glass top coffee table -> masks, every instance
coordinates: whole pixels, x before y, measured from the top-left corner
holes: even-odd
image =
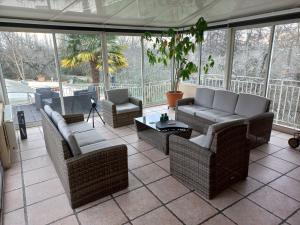
[[[189,139],[193,130],[187,125],[179,121],[174,120],[170,120],[166,122],[160,122],[160,114],[156,113],[157,114],[152,114],[146,115],[142,117],[135,118],[135,123],[137,130],[137,134],[139,138],[150,144],[154,146],[158,149],[166,154],[169,154],[169,136],[173,134]]]

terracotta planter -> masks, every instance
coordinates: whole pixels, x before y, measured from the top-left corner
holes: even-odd
[[[183,92],[179,91],[175,92],[174,91],[170,91],[166,93],[167,99],[167,100],[169,107],[175,107],[176,105],[177,100],[182,99],[183,95]]]

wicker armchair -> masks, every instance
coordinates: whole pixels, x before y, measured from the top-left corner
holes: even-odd
[[[142,101],[136,98],[128,96],[128,89],[113,89],[106,92],[107,100],[102,100],[101,104],[103,112],[104,121],[114,128],[129,125],[134,123],[134,118],[142,116]]]
[[[242,121],[232,121],[210,126],[208,132],[212,135],[199,135],[201,136],[189,140],[184,138],[173,135],[171,135],[169,141],[170,164],[171,174],[176,178],[191,188],[194,189],[208,199],[212,198],[232,184],[247,177],[248,173],[249,155],[249,150],[246,146],[246,139],[247,125]]]

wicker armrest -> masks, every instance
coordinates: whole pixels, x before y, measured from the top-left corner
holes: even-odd
[[[63,116],[67,124],[79,122],[84,121],[84,114],[71,114],[69,115],[65,115]]]
[[[113,146],[111,147],[97,150],[71,158],[67,160],[67,165],[69,178],[70,188],[73,191],[79,190],[83,187],[90,186],[98,183],[102,181],[102,180],[121,173],[128,173],[127,146],[123,144],[121,145]]]
[[[129,102],[140,107],[141,110],[142,108],[142,101],[140,99],[133,97],[129,97]]]
[[[176,105],[176,109],[178,106],[187,105],[194,104],[194,98],[186,98],[178,100],[177,99]]]
[[[102,100],[101,103],[102,106],[104,111],[109,111],[107,112],[115,113],[116,111],[116,105],[112,102],[108,100]]]
[[[252,134],[260,136],[262,134],[266,132],[271,132],[273,122],[274,114],[275,113],[270,112],[266,112],[262,114],[260,114],[258,115],[247,119],[246,122],[248,125],[248,132],[250,132]]]
[[[178,147],[175,149],[177,149],[176,153],[184,156],[189,158],[189,160],[194,160],[202,164],[209,165],[215,154],[215,153],[192,142],[188,139],[174,135],[171,135],[169,138],[170,155],[171,153],[173,146],[180,146],[180,151]]]

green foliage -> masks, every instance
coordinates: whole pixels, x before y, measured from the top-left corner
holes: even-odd
[[[146,53],[148,57],[148,60],[151,65],[158,63],[160,63],[167,66],[170,61],[174,60],[175,66],[174,82],[172,91],[177,91],[180,79],[185,80],[189,79],[190,75],[198,71],[198,68],[192,61],[188,60],[188,55],[195,52],[196,46],[204,41],[204,33],[207,28],[207,23],[202,16],[195,25],[191,26],[189,30],[185,33],[179,32],[172,28],[169,28],[167,32],[161,34],[161,35],[154,38],[150,32],[145,32],[143,37],[147,41],[153,42],[152,48],[147,49]],[[210,55],[208,61],[204,68],[205,73],[207,73],[209,69],[214,66],[214,61]]]

